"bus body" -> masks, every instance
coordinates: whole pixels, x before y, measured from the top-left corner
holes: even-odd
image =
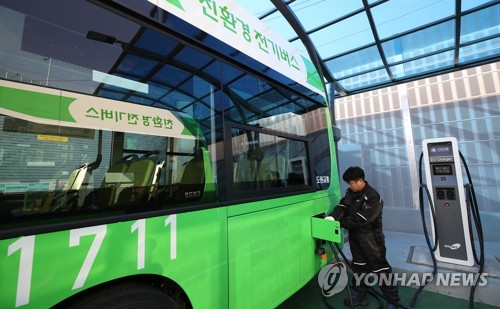
[[[109,1],[57,0],[32,2],[9,0],[0,4],[0,144],[0,308],[111,307],[116,304],[152,305],[173,308],[270,308],[279,305],[311,279],[326,261],[314,252],[319,243],[311,234],[311,219],[326,214],[340,197],[336,157],[328,109],[319,93],[289,78],[179,18],[154,1]],[[212,1],[196,1],[207,20],[225,17],[220,23],[258,45],[265,54],[274,53],[274,41],[263,41],[238,15],[238,28],[230,28],[227,7]],[[292,68],[294,64],[282,51],[276,54]],[[185,1],[165,1],[179,8]]]

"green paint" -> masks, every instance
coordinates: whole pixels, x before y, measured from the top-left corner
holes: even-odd
[[[312,211],[315,203],[322,204],[324,212],[328,205],[325,199],[312,199],[308,201],[232,217],[228,218],[229,270],[229,308],[275,308],[279,299],[283,299],[292,294],[305,282],[320,270],[322,264],[321,257],[314,254],[315,242],[311,235],[311,217],[316,214]],[[272,204],[278,205],[274,199]]]
[[[203,134],[199,126],[198,122],[194,119],[190,117],[184,117],[180,116],[181,121],[184,125],[183,132],[182,130],[181,135],[190,136],[200,137],[204,135]]]
[[[165,0],[169,3],[175,6],[180,9],[180,10],[185,11],[183,7],[180,2],[180,0]]]
[[[326,220],[322,218],[313,217],[311,220],[312,236],[315,238],[326,240],[338,243],[342,242],[341,241],[341,232],[340,223],[337,221]]]
[[[145,243],[144,268],[138,270],[138,230],[133,228],[136,220],[100,226],[106,232],[99,247],[94,242],[96,238],[95,234],[82,235],[77,245],[70,246],[71,232],[65,231],[35,235],[33,258],[25,258],[24,263],[32,261],[32,271],[29,282],[29,303],[20,308],[50,308],[62,300],[96,285],[118,278],[136,275],[153,274],[171,278],[187,293],[194,308],[227,308],[227,235],[225,207],[202,211],[186,213],[177,215],[176,224],[176,258],[171,258],[172,224],[165,224],[169,216],[162,216],[146,219],[144,225]],[[21,253],[26,255],[31,247],[10,246],[21,238],[0,240],[0,308],[15,308],[17,284],[21,263]],[[73,288],[93,243],[97,252],[82,287]],[[19,291],[27,291],[28,286],[24,285]]]
[[[144,223],[145,251],[144,268],[138,270],[137,263],[139,257],[137,220],[101,225],[105,233],[101,244],[97,246],[95,258],[88,272],[83,286],[72,289],[96,237],[93,233],[82,234],[77,245],[70,245],[71,231],[63,231],[36,235],[33,249],[33,270],[30,282],[29,303],[22,308],[49,308],[61,301],[89,288],[115,279],[141,275],[155,275],[165,277],[177,283],[188,296],[193,308],[245,308],[250,305],[260,308],[273,308],[296,291],[316,274],[326,262],[314,253],[315,241],[311,233],[311,217],[326,211],[331,204],[325,191],[283,198],[177,214],[175,240],[176,256],[172,259],[172,223],[166,224],[171,215],[147,218]],[[30,251],[31,247],[12,246],[19,238],[0,240],[0,308],[13,308],[15,304],[18,277],[21,264],[21,253]],[[228,217],[230,208],[250,209],[248,213]],[[270,205],[274,208],[258,211],[256,205]]]
[[[6,109],[33,117],[59,121],[76,122],[69,111],[69,105],[77,99],[62,96],[12,88],[0,86],[0,107]],[[60,111],[60,113],[54,112],[55,111]]]
[[[305,64],[307,72],[307,82],[314,87],[324,92],[324,87],[318,72],[317,71],[313,63],[308,59],[303,56],[301,56]]]

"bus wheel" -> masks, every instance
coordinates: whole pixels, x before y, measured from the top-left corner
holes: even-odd
[[[137,283],[123,283],[104,288],[73,303],[69,306],[72,308],[88,309],[103,308],[109,309],[116,308],[124,309],[129,308],[153,308],[177,309],[179,308],[178,304],[170,297],[165,293],[159,289],[145,284]]]

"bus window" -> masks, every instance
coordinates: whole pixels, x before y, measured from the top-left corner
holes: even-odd
[[[231,130],[231,147],[233,162],[233,187],[235,192],[246,192],[249,190],[256,190],[267,191],[270,193],[276,193],[276,190],[294,186],[310,186],[307,147],[306,141],[295,138],[275,135],[267,131],[233,127]],[[295,164],[300,157],[300,165]]]
[[[114,215],[118,211],[124,212],[171,208],[179,205],[201,201],[204,197],[206,168],[205,159],[209,154],[199,139],[161,136],[52,126],[40,124],[8,116],[0,116],[0,147],[2,155],[0,170],[2,177],[0,184],[0,210],[2,221],[6,221],[67,216],[98,212],[107,212]]]

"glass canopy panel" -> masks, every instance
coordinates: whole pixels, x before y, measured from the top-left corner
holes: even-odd
[[[123,96],[127,96],[129,92],[129,90],[128,88],[124,88],[120,86],[117,85],[117,86],[110,84],[106,83],[102,83],[102,84],[98,90],[95,92],[100,94],[101,89],[102,90],[106,90],[118,93],[120,93],[122,96],[122,100],[126,100],[127,99],[123,99]],[[124,77],[117,74],[116,74],[113,76],[118,76],[123,78]]]
[[[305,46],[301,40],[299,39],[295,40],[290,43],[295,46],[297,48],[303,52],[307,54],[307,50]],[[315,44],[314,41],[313,44]]]
[[[471,9],[492,1],[488,0],[462,0],[461,8],[463,12],[470,9]]]
[[[300,1],[295,1],[289,5],[305,29],[307,31],[308,31],[331,21],[339,18],[363,7],[362,0],[351,0],[347,1],[343,0],[328,0],[318,1],[302,0]]]
[[[500,4],[483,9],[483,10],[478,11],[466,15],[461,18],[461,30],[460,43],[462,44],[480,39],[500,34]]]
[[[101,89],[98,93],[100,97],[101,97],[118,100],[123,100],[124,98],[124,94],[119,92],[109,91]]]
[[[224,85],[228,83],[232,82],[242,77],[244,73],[240,70],[232,66],[230,66],[222,62],[218,61],[219,62],[213,62],[215,63],[210,66],[218,65],[216,66],[219,67],[220,75],[220,79],[222,84]]]
[[[286,40],[290,39],[297,36],[296,32],[293,29],[287,21],[281,14],[280,12],[276,12],[269,16],[264,19],[263,18],[263,22],[271,28],[273,32],[278,34],[278,35]]]
[[[491,57],[497,56],[500,52],[500,37],[498,37],[493,39],[485,41],[470,45],[460,48],[459,57],[459,63],[463,63],[481,59]]]
[[[263,93],[256,97],[249,100],[248,101],[253,107],[257,107],[259,111],[260,110],[271,110],[289,101],[285,98],[278,92],[274,90],[269,92]]]
[[[144,97],[136,96],[131,96],[125,101],[136,103],[143,105],[147,105],[149,106],[153,104],[153,101],[145,98]]]
[[[454,21],[452,20],[440,24],[390,40],[382,44],[383,50],[389,64],[409,59],[431,53],[449,48],[454,46]]]
[[[202,73],[197,73],[201,76],[208,79],[209,80],[215,81],[215,80],[219,81],[221,77],[221,65],[219,61],[213,61],[208,66],[204,68]]]
[[[203,97],[209,94],[211,90],[210,86],[211,84],[195,75],[194,75],[186,81],[186,82],[179,86],[180,91],[182,91],[186,93],[191,93],[197,98]],[[220,86],[214,81],[211,81],[213,82],[212,86],[216,87]]]
[[[179,43],[163,35],[158,32],[147,29],[139,36],[137,41],[133,44],[135,48],[147,51],[148,53],[160,56],[165,56],[169,54]]]
[[[236,80],[230,84],[226,85],[229,89],[235,93],[243,99],[248,99],[256,95],[264,90],[270,89],[269,85],[261,80],[249,75],[243,75],[242,77]]]
[[[336,79],[340,79],[352,75],[357,74],[378,68],[384,65],[383,64],[380,55],[376,46],[372,46],[359,51],[358,51],[330,60],[325,63]]]
[[[203,102],[208,106],[213,106],[215,109],[217,114],[228,108],[229,104],[227,98],[226,100],[227,94],[219,90],[217,90],[208,97],[204,97]]]
[[[120,63],[116,70],[117,73],[121,73],[127,76],[138,76],[142,77],[147,75],[158,63],[158,62],[144,59],[128,53]]]
[[[389,77],[385,69],[381,69],[374,71],[341,80],[337,81],[342,87],[348,91],[352,91],[354,90],[372,86],[390,81]]]
[[[193,107],[193,114],[195,119],[205,119],[210,117],[211,113],[211,111],[209,107],[208,108],[209,104],[205,103],[204,105],[202,102],[196,102]]]
[[[162,102],[176,109],[180,106],[182,106],[182,102],[192,102],[196,99],[187,94],[180,91],[177,91],[173,90],[175,91],[171,91],[161,98],[161,102]],[[181,102],[178,105],[177,102]]]
[[[210,62],[212,61],[212,58],[207,55],[197,51],[190,47],[185,46],[180,53],[175,56],[175,60],[181,61],[182,63],[189,64],[189,66],[194,67],[198,69],[200,69],[205,66]]]
[[[168,91],[169,91],[169,88],[164,85],[159,84],[149,81],[148,84],[148,94],[147,94],[149,98],[156,100],[160,98]]]
[[[180,84],[189,78],[191,75],[182,70],[173,66],[168,65],[164,65],[152,78],[153,81],[164,84],[174,87]]]
[[[272,109],[263,111],[271,115],[282,115],[287,112],[292,113],[303,113],[304,109],[300,106],[294,103],[288,103]]]
[[[252,14],[258,17],[266,13],[275,8],[271,1],[259,1],[237,0],[233,0],[239,5],[244,8]]]
[[[310,37],[314,43],[322,59],[331,57],[359,47],[360,46],[367,45],[374,42],[374,38],[366,15],[365,13],[360,13],[326,28],[311,34]]]
[[[455,21],[450,19],[455,15],[454,0],[410,0],[400,1],[368,0],[368,5],[376,5],[371,9],[388,63],[392,66],[396,78],[432,72],[449,67],[454,44]],[[368,87],[389,82],[385,70],[380,69],[383,63],[374,44],[374,39],[365,13],[363,12],[336,24],[312,33],[310,37],[326,65],[336,79],[343,79],[339,85],[347,85],[346,90],[354,89],[358,92],[363,84]],[[459,63],[467,63],[499,56],[500,6],[497,1],[479,0],[462,0],[461,10],[467,14],[461,17],[461,26]],[[343,1],[339,0],[292,0],[289,5],[306,31],[319,27],[363,7],[362,0]],[[165,39],[160,36],[157,41],[155,32],[147,30],[134,44],[134,48],[165,56],[175,49],[168,42],[158,43]],[[188,65],[201,69],[211,77],[217,76],[220,68],[213,63],[206,62],[204,57],[192,57],[192,52],[183,52],[179,55],[170,55]],[[278,11],[262,20],[285,39],[296,38],[296,34]],[[257,17],[275,9],[271,1],[256,1],[234,0]],[[223,70],[224,83],[235,81],[242,77],[235,72]],[[170,85],[181,82],[179,74],[174,80],[158,80],[158,72],[153,79],[161,85]],[[249,97],[249,93],[240,86],[233,88],[240,96]],[[297,38],[291,43],[305,53],[305,45]],[[449,20],[429,28],[422,29],[423,25],[441,20]],[[398,34],[411,31],[420,26],[420,30],[395,39]],[[160,93],[159,89],[152,89],[151,97],[156,99]],[[132,78],[122,67],[117,71],[127,78]],[[141,80],[149,68],[144,68],[143,72],[133,78]],[[477,7],[491,5],[476,12],[468,13]],[[364,50],[349,52],[365,45]],[[181,88],[191,87],[191,82],[181,86]],[[118,2],[134,2],[122,0]]]
[[[371,10],[377,29],[380,40],[397,34],[417,28],[421,26],[455,14],[455,8],[454,1],[449,0],[445,1],[427,0],[407,0],[403,1],[389,1],[375,7]]]
[[[419,74],[424,74],[430,72],[439,70],[445,68],[454,66],[454,50],[449,51],[427,57],[421,58],[413,61],[405,62],[405,63],[389,67],[392,71],[393,75],[396,79],[407,78],[407,77]]]

